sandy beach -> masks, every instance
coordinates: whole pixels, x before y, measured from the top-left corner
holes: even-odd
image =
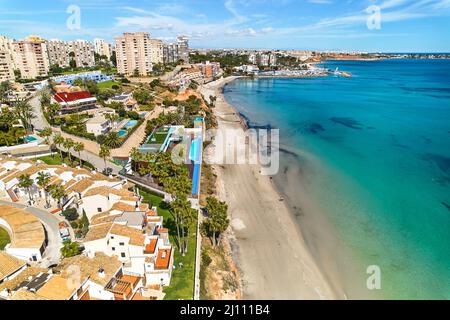
[[[301,231],[286,204],[274,186],[272,179],[259,173],[260,166],[246,164],[244,165],[216,165],[215,169],[218,176],[220,198],[228,203],[231,228],[229,235],[232,246],[234,259],[241,273],[243,294],[243,299],[335,299],[342,298],[341,294],[335,291],[320,270],[308,249]],[[218,121],[219,130],[236,129],[242,129],[242,120],[233,108],[225,100],[222,94],[222,87],[236,78],[230,77],[205,85],[199,89],[205,97],[216,96],[217,100],[214,111]],[[215,150],[209,149],[205,156],[209,154]]]

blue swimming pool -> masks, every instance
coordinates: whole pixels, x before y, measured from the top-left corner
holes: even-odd
[[[137,120],[131,120],[124,126],[128,129],[130,129],[136,126],[138,122]]]
[[[38,140],[36,137],[30,136],[28,136],[23,139],[28,143],[34,142]]]
[[[121,138],[127,135],[128,131],[126,130],[122,130],[118,131],[119,138],[120,136]]]
[[[199,189],[201,166],[201,155],[202,139],[199,138],[192,141],[189,157],[194,163],[194,169],[192,179],[192,194],[196,197],[199,193]]]

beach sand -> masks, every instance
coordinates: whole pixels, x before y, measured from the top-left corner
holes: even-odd
[[[276,189],[271,178],[260,174],[260,166],[247,164],[243,165],[214,165],[218,178],[220,198],[228,203],[231,223],[231,231],[229,235],[233,249],[233,257],[241,273],[243,292],[243,299],[251,300],[262,299],[337,299],[344,298],[341,291],[332,286],[316,263],[308,248],[295,218]],[[242,121],[239,115],[225,100],[222,94],[222,89],[225,84],[236,79],[231,77],[202,86],[200,90],[204,97],[217,96],[217,101],[214,110],[219,126],[219,130],[236,129],[243,129]],[[214,153],[214,149],[208,148],[205,153],[206,157]]]

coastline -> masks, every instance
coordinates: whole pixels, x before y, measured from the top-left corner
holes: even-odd
[[[259,174],[259,166],[246,164],[228,166],[214,165],[218,178],[219,197],[229,203],[231,227],[227,235],[231,243],[233,258],[241,273],[243,298],[248,300],[261,299],[345,299],[345,293],[334,285],[335,281],[329,281],[317,264],[306,243],[305,238],[291,209],[285,201],[280,201],[281,195],[271,178]],[[214,95],[218,98],[214,112],[217,118],[220,130],[234,129],[241,130],[246,127],[246,122],[234,108],[227,103],[222,93],[224,86],[241,77],[229,77],[204,85],[199,89],[205,98]],[[213,148],[209,149],[205,156],[214,152]]]

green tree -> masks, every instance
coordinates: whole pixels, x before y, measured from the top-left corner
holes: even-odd
[[[51,128],[44,128],[38,135],[46,140],[47,145],[48,144],[50,143],[49,139],[52,135],[53,133]]]
[[[49,186],[51,179],[51,175],[47,173],[43,172],[39,172],[38,175],[37,180],[37,184],[44,192],[44,194],[47,208],[48,207],[50,207],[50,204],[48,198]]]
[[[73,242],[70,240],[66,240],[68,241],[64,241],[63,246],[60,250],[61,254],[63,258],[68,258],[76,256],[80,254],[81,253],[81,249],[79,244],[77,242]]]
[[[180,253],[184,256],[188,251],[188,247],[190,234],[190,230],[194,227],[194,224],[196,220],[196,209],[191,208],[191,204],[185,195],[178,195],[175,199],[170,205],[170,213],[174,219],[177,231],[177,242]]]
[[[61,203],[62,199],[66,196],[65,188],[61,185],[52,185],[50,189],[50,194],[52,197],[52,198],[56,200],[58,204],[58,208],[61,208],[62,204]]]
[[[75,146],[75,142],[71,139],[67,139],[63,142],[63,146],[68,152],[69,160],[71,164],[73,164],[71,152],[72,148]]]
[[[207,236],[210,237],[213,247],[220,245],[221,236],[223,232],[225,232],[228,227],[230,222],[227,213],[228,209],[228,205],[224,202],[222,202],[213,197],[208,197],[206,201],[207,201],[206,212],[207,210],[208,217],[205,222],[202,223],[202,228]]]
[[[60,153],[61,161],[63,161],[63,157],[61,147],[64,144],[65,140],[63,136],[59,133],[55,135],[53,140],[55,145],[57,145]]]
[[[31,188],[33,185],[33,181],[30,177],[29,175],[24,174],[19,177],[19,187],[26,189],[30,201],[32,200],[31,193]]]
[[[27,100],[21,100],[17,102],[16,102],[14,106],[18,117],[21,118],[25,128],[30,133],[32,126],[30,121],[36,117],[33,112],[33,107],[29,104]]]
[[[140,104],[142,105],[146,105],[153,101],[153,97],[151,96],[149,91],[145,89],[141,88],[134,91],[133,96],[136,101]]]
[[[106,137],[105,145],[108,147],[113,149],[118,147],[119,145],[120,147],[121,139],[119,135],[118,132],[112,131],[110,131],[106,136]]]
[[[137,165],[139,162],[144,160],[144,156],[137,148],[133,148],[131,151],[130,156],[133,162],[133,171],[136,172],[137,170]]]
[[[41,94],[40,100],[41,106],[46,106],[50,104],[51,102],[51,98],[50,94],[46,91],[42,91]]]
[[[12,89],[12,86],[10,82],[9,81],[5,81],[0,83],[0,102],[8,102],[8,96]]]
[[[107,163],[106,160],[111,154],[110,149],[105,145],[101,145],[100,152],[99,151],[99,156],[104,160],[105,168],[107,167]]]
[[[79,156],[80,161],[80,165],[82,165],[81,151],[82,152],[83,152],[85,148],[84,144],[81,142],[77,142],[79,143],[75,143],[74,147],[73,147],[75,152],[77,152]]]

